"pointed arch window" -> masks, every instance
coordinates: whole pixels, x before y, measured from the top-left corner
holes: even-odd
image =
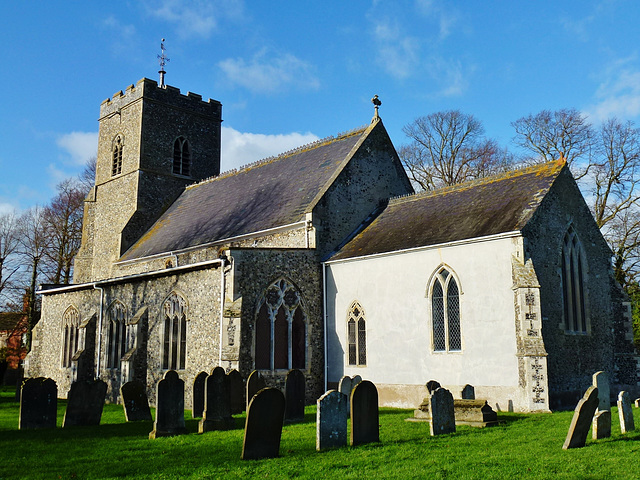
[[[586,272],[586,266],[585,259],[582,247],[578,237],[574,230],[571,226],[565,235],[563,240],[561,260],[561,274],[565,330],[569,332],[583,333],[587,333],[588,329],[588,321],[586,311],[586,296],[584,283]]]
[[[78,349],[79,343],[79,325],[80,323],[78,310],[73,306],[69,306],[63,315],[63,342],[62,363],[62,367],[67,368],[71,366],[72,359]]]
[[[162,369],[180,370],[185,369],[186,363],[187,331],[187,307],[186,302],[183,297],[174,292],[168,297],[163,306],[164,319],[163,326]]]
[[[123,145],[123,139],[122,135],[117,135],[114,139],[113,143],[112,152],[112,176],[120,175],[122,171]]]
[[[453,275],[445,268],[441,268],[434,277],[430,291],[431,303],[432,343],[434,351],[439,352],[461,351],[462,347],[461,336],[460,307],[460,295],[458,285]]]
[[[173,173],[186,176],[190,176],[191,159],[191,155],[189,143],[184,137],[180,136],[174,141],[173,158]]]
[[[119,368],[121,359],[127,350],[127,337],[126,310],[125,306],[119,301],[115,301],[108,310],[107,319],[108,326],[107,337],[107,368]]]
[[[255,368],[264,370],[287,369],[297,368],[298,369],[306,369],[306,340],[307,326],[306,316],[299,293],[293,285],[284,279],[280,279],[269,286],[258,305],[256,320],[255,349]]]
[[[366,323],[364,311],[358,302],[354,301],[351,306],[348,313],[347,327],[348,345],[348,364],[353,365],[362,366],[366,365]]]

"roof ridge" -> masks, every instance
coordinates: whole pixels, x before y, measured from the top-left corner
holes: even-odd
[[[503,172],[475,179],[460,183],[437,188],[433,190],[428,190],[396,196],[389,199],[389,204],[394,204],[409,200],[416,198],[423,198],[445,194],[454,191],[490,183],[530,173],[547,169],[551,172],[559,171],[567,164],[564,159],[553,160],[553,161],[519,167]]]
[[[360,134],[366,130],[369,125],[364,125],[335,135],[331,135],[303,145],[294,148],[279,154],[267,157],[250,163],[237,168],[230,169],[215,176],[209,177],[189,185],[186,188],[188,189],[202,184],[211,182],[215,180],[230,177],[256,167],[271,163],[286,158],[317,148]]]

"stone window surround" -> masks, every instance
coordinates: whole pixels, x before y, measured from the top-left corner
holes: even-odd
[[[72,365],[72,359],[79,347],[79,333],[80,317],[78,309],[73,305],[68,306],[63,315],[62,322],[62,334],[63,338],[61,356],[61,364],[62,368],[70,368]]]
[[[184,296],[179,292],[174,289],[166,298],[163,302],[162,312],[161,333],[162,337],[161,341],[162,349],[162,369],[181,371],[186,369],[187,347],[188,304]]]
[[[366,366],[366,319],[364,310],[358,301],[354,300],[351,304],[348,312],[346,325],[347,329],[347,365],[352,366]],[[353,347],[354,361],[351,361],[352,346]],[[353,335],[351,335],[351,327],[353,327]]]
[[[450,266],[443,263],[433,273],[429,281],[427,291],[428,307],[429,329],[431,333],[430,346],[431,344],[431,352],[435,354],[459,354],[463,353],[464,345],[462,333],[461,306],[463,293],[460,280],[454,270]],[[436,349],[436,334],[434,324],[433,291],[436,281],[440,283],[443,293],[444,349]],[[458,308],[457,309],[457,320],[458,334],[456,339],[459,344],[459,348],[451,348],[450,325],[450,320],[448,316],[448,290],[451,281],[454,281],[457,289]],[[446,271],[448,274],[444,279],[441,274]]]
[[[192,155],[192,150],[189,141],[184,136],[180,135],[173,141],[172,168],[172,173],[179,176],[187,177],[191,177]]]
[[[558,269],[560,273],[562,302],[563,306],[561,327],[567,335],[591,335],[591,329],[588,289],[586,280],[589,275],[589,267],[586,259],[586,255],[578,234],[571,223],[566,231],[562,241],[559,256],[559,265]],[[578,297],[571,298],[574,294],[566,289],[572,286],[565,280],[569,274],[573,279],[573,284],[579,287]],[[577,312],[582,319],[573,320]],[[570,263],[571,258],[575,263]]]
[[[107,309],[107,333],[106,337],[107,341],[106,348],[106,368],[111,369],[119,369],[122,356],[128,351],[130,342],[128,337],[127,318],[127,310],[123,303],[115,299]]]
[[[112,144],[112,163],[111,176],[113,177],[121,174],[122,172],[123,155],[124,141],[124,135],[121,133],[119,133],[114,136]]]

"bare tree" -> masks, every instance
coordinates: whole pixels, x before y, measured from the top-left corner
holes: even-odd
[[[19,269],[20,265],[17,258],[18,238],[17,230],[18,226],[17,218],[15,212],[0,215],[0,297],[3,301],[3,303],[7,301],[7,295],[13,286],[13,282],[16,273]]]
[[[97,157],[93,156],[87,162],[82,172],[78,176],[78,180],[80,184],[81,189],[86,193],[94,186],[95,182],[96,171]]]
[[[501,149],[495,141],[486,139],[481,122],[471,115],[455,110],[438,112],[418,118],[403,128],[403,132],[411,139],[411,143],[400,148],[399,155],[413,183],[420,189],[429,190],[443,186],[456,184],[475,178],[486,176],[506,169],[512,162],[512,158],[505,149]]]

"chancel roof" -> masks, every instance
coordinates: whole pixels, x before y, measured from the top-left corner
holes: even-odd
[[[350,152],[369,130],[363,127],[345,134],[322,140],[272,158],[261,161],[236,171],[229,172],[188,187],[143,237],[122,256],[122,261],[184,249],[263,231],[299,222],[305,219],[305,214],[313,208],[315,199],[330,183],[350,157]]]
[[[565,165],[564,161],[555,161],[440,189],[416,194],[391,200],[379,216],[332,256],[330,260],[337,260],[440,244],[520,230],[525,226]]]

